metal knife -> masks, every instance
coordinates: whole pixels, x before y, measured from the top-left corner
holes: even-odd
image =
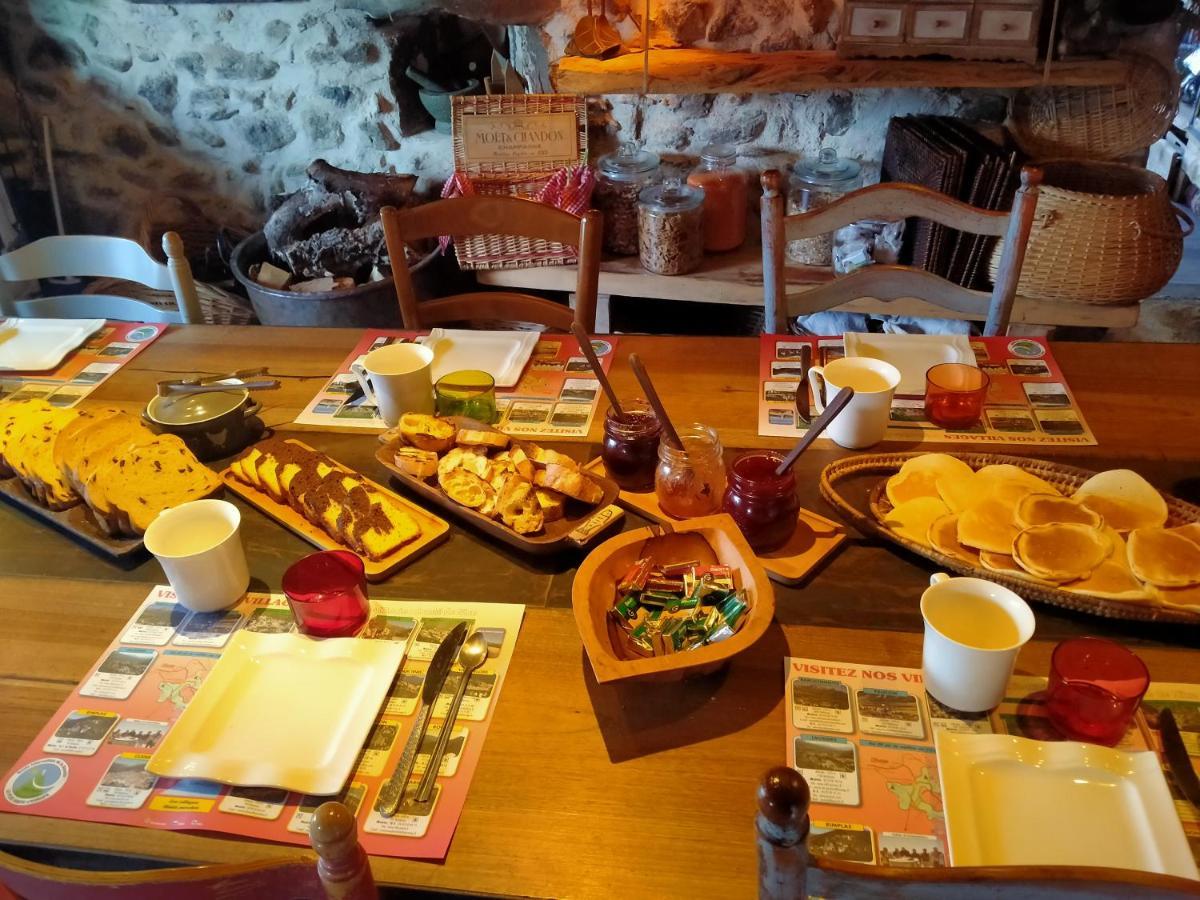
[[[431,661],[422,686],[421,700],[422,706],[402,754],[390,779],[381,789],[377,809],[385,817],[393,816],[404,798],[418,751],[427,731],[435,704],[459,651],[467,636],[467,622],[460,622],[441,642]]]
[[[812,349],[808,342],[804,342],[801,347],[800,364],[801,370],[800,383],[796,392],[796,408],[797,414],[802,422],[807,425],[811,420],[808,381],[808,371],[811,365]]]
[[[1158,716],[1158,725],[1164,754],[1170,771],[1182,794],[1195,806],[1200,810],[1200,780],[1195,771],[1180,733],[1172,711],[1168,708],[1162,708]]]

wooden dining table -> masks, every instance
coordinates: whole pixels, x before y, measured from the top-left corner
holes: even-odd
[[[763,771],[786,760],[783,659],[788,656],[919,668],[922,624],[916,604],[935,566],[922,558],[852,530],[841,550],[798,587],[776,586],[776,622],[758,642],[717,673],[681,682],[597,684],[583,651],[570,610],[571,584],[582,550],[544,558],[524,557],[453,520],[450,541],[370,589],[375,597],[523,603],[528,608],[507,679],[450,852],[441,863],[376,857],[371,864],[379,883],[472,893],[547,897],[656,896],[753,896],[757,889],[753,823],[755,786]],[[120,568],[7,505],[0,505],[0,767],[9,768],[164,574],[151,557]],[[1052,348],[1099,444],[1092,447],[1004,447],[1002,452],[1060,460],[1095,469],[1131,466],[1161,488],[1196,503],[1200,498],[1200,346],[1056,342]],[[265,423],[280,431],[305,431],[305,441],[381,481],[374,435],[302,428],[290,424],[360,339],[357,330],[179,325],[168,331],[84,401],[140,412],[162,378],[266,365],[283,387],[261,396]],[[632,351],[641,355],[674,419],[714,425],[727,448],[784,447],[787,441],[757,436],[758,340],[753,338],[681,338],[620,336],[611,378],[620,394],[640,393],[625,360]],[[47,847],[187,863],[251,861],[300,853],[298,848],[199,833],[172,832],[24,815],[0,815],[0,844]],[[1063,637],[1093,633],[1136,648],[1157,681],[1197,681],[1200,627],[1111,620],[1038,604],[1036,638],[1019,654],[1018,674],[1046,675],[1050,650]],[[278,591],[283,569],[311,549],[298,537],[246,506],[242,530],[254,588]],[[850,453],[821,440],[798,464],[801,499],[806,508],[834,517],[817,492],[821,467]],[[582,461],[595,455],[600,435],[599,414],[587,442],[557,445]],[[630,512],[623,528],[646,524]]]

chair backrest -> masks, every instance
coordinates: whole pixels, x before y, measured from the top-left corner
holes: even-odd
[[[759,863],[759,900],[802,900],[809,897],[851,897],[861,900],[877,898],[929,898],[933,900],[994,900],[1060,900],[1104,897],[1175,898],[1200,896],[1200,883],[1179,877],[1109,868],[1065,866],[1015,866],[914,868],[876,866],[810,856],[808,847],[810,790],[802,775],[790,767],[776,767],[765,773],[757,792],[756,832]]]
[[[878,184],[854,191],[826,206],[810,212],[785,216],[781,173],[770,169],[760,177],[764,192],[761,211],[764,282],[765,329],[773,333],[785,333],[788,316],[819,312],[865,296],[886,301],[915,297],[966,315],[986,319],[984,335],[1003,334],[1007,329],[1035,209],[1042,171],[1034,167],[1023,167],[1010,213],[979,209],[922,186],[907,184]],[[861,220],[895,220],[914,216],[929,219],[949,227],[986,236],[1005,238],[992,294],[964,288],[934,274],[908,266],[871,265],[807,291],[788,296],[784,274],[784,250],[787,240],[820,235]]]
[[[157,262],[136,242],[125,238],[95,235],[71,235],[46,237],[0,256],[0,281],[25,281],[64,276],[97,276],[134,281],[157,290],[168,290],[174,293],[179,313],[178,321],[202,324],[203,318],[191,270],[179,234],[167,231],[163,236],[163,248],[168,260],[166,265]],[[101,310],[103,296],[97,296],[96,311],[90,311],[80,294],[68,305],[54,303],[55,297],[20,301],[21,314],[60,316],[96,316],[117,317]],[[139,307],[130,305],[129,315],[136,315]],[[120,305],[109,304],[107,309],[120,311]]]
[[[536,201],[514,197],[476,195],[432,202],[403,210],[384,206],[381,215],[398,299],[405,328],[413,329],[446,322],[494,319],[537,323],[559,330],[568,330],[574,321],[590,333],[594,328],[600,256],[601,214],[591,210],[579,217]],[[482,292],[465,294],[418,303],[403,249],[406,242],[446,235],[465,236],[480,234],[515,235],[578,247],[576,302],[574,312],[556,303],[530,295],[508,292]]]
[[[62,868],[30,862],[0,851],[0,899],[10,895],[27,900],[94,900],[99,897],[121,900],[251,900],[275,897],[299,900],[378,900],[377,892],[366,855],[357,838],[354,817],[344,805],[331,801],[316,809],[310,829],[310,841],[318,856],[295,854],[279,859],[240,864],[199,866],[127,872],[97,872]]]

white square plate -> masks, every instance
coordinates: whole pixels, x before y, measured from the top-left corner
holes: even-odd
[[[55,368],[67,354],[77,348],[105,324],[105,319],[62,319],[0,318],[0,370],[31,371],[43,371]]]
[[[885,361],[896,367],[901,372],[901,381],[895,393],[910,396],[923,396],[925,392],[925,376],[930,367],[943,363],[956,362],[976,366],[976,359],[967,335],[883,334],[846,332],[843,337],[846,357],[865,357]]]
[[[421,342],[433,350],[432,377],[434,381],[446,374],[462,370],[482,370],[492,375],[498,388],[512,387],[516,385],[540,337],[540,333],[529,331],[477,331],[434,328]]]
[[[404,644],[351,638],[312,639],[298,634],[264,634],[239,631],[149,761],[147,768],[156,775],[205,779],[240,786],[270,787],[317,795],[335,794],[343,787],[404,656]]]
[[[939,731],[935,737],[952,866],[1028,865],[1103,866],[1169,874],[1196,879],[1197,870],[1155,752],[1130,753],[1079,742],[1041,742],[1008,735],[957,734]]]

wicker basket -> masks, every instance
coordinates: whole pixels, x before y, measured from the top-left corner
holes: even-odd
[[[883,516],[891,508],[883,491],[883,482],[909,459],[923,454],[910,452],[854,456],[831,464],[822,471],[820,485],[821,494],[838,512],[862,532],[883,537],[958,574],[986,579],[1003,585],[1027,599],[1107,618],[1200,625],[1200,614],[1181,608],[1110,600],[1079,594],[971,565],[902,536],[881,524]],[[1049,461],[985,453],[952,453],[974,469],[993,464],[1013,464],[1041,478],[1069,495],[1095,472]],[[1168,526],[1200,521],[1200,508],[1164,493],[1169,512]],[[845,495],[855,488],[853,500]]]
[[[1093,87],[1041,87],[1018,92],[1013,101],[1008,126],[1015,140],[1026,153],[1034,157],[1068,157],[1101,160],[1116,160],[1144,151],[1168,130],[1178,107],[1179,81],[1175,74],[1151,58],[1138,55],[1128,55],[1130,79],[1124,84]]]
[[[247,301],[220,288],[198,281],[194,283],[205,324],[238,325],[250,324],[255,321],[254,313]],[[84,290],[84,294],[103,294],[130,298],[144,302],[163,310],[173,312],[179,309],[173,292],[156,290],[136,282],[110,278],[99,278],[90,282]]]
[[[1075,302],[1098,305],[1132,305],[1154,294],[1168,282],[1181,260],[1184,237],[1191,232],[1192,222],[1186,212],[1170,203],[1163,178],[1151,172],[1131,165],[1070,159],[1040,161],[1044,174],[1017,291],[1019,296],[1042,300]],[[999,241],[990,262],[991,278],[996,278],[1003,241]],[[1181,230],[1177,215],[1187,223],[1187,231]]]
[[[452,113],[453,148],[456,174],[467,177],[478,194],[505,195],[533,199],[559,169],[587,164],[587,129],[585,100],[580,96],[539,94],[521,95],[502,94],[454,97]],[[564,114],[573,115],[575,132],[570,154],[530,161],[523,159],[478,161],[472,159],[471,149],[467,146],[465,120],[475,116],[508,116],[520,118]],[[560,265],[577,261],[578,249],[573,246],[515,235],[484,234],[455,237],[454,242],[459,265],[463,270],[482,270]]]

